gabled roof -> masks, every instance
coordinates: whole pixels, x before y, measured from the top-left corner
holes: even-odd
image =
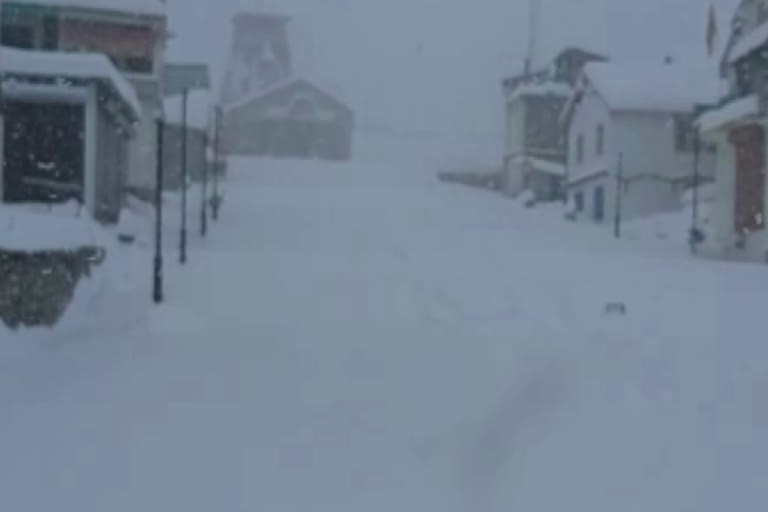
[[[135,89],[114,66],[108,58],[101,54],[92,53],[39,51],[23,50],[4,47],[0,47],[0,73],[5,77],[35,78],[40,77],[46,77],[54,79],[89,80],[96,81],[103,84],[115,94],[127,108],[135,120],[141,119],[141,107]]]
[[[697,105],[712,105],[717,103],[719,95],[719,85],[716,71],[710,66],[692,66],[678,63],[604,62],[595,62],[585,65],[579,87],[583,87],[585,82],[592,85],[611,110],[678,112],[692,112]]]
[[[768,44],[768,21],[764,23],[747,33],[742,37],[735,41],[727,56],[728,63],[732,64],[740,60],[756,50]]]
[[[342,108],[350,112],[352,111],[348,106],[335,96],[322,89],[307,79],[300,77],[293,77],[277,83],[267,88],[255,92],[228,104],[223,107],[224,112],[229,112],[243,106],[266,98],[271,95],[290,87],[299,85],[303,85],[312,89],[321,94],[327,99]]]
[[[37,6],[42,6],[64,8],[76,8],[110,12],[116,12],[128,14],[145,15],[160,17],[165,17],[167,9],[166,3],[162,0],[7,0],[1,3],[7,6],[14,4]]]

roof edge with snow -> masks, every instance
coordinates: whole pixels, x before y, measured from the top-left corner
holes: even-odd
[[[108,87],[126,108],[133,120],[140,120],[142,109],[135,89],[123,76],[105,55],[94,53],[85,53],[24,50],[6,47],[0,47],[0,73],[5,77],[21,77],[25,78],[44,77],[55,79],[90,80],[102,83]]]

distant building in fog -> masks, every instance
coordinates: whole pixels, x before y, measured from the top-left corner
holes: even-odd
[[[294,69],[287,28],[289,17],[263,13],[239,13],[233,19],[233,38],[221,93],[223,112],[221,141],[224,152],[231,154],[344,160],[351,156],[352,136],[354,117],[352,110],[332,94],[310,81],[298,76]]]

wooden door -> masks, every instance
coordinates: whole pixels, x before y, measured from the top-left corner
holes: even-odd
[[[766,138],[765,129],[759,125],[750,125],[733,129],[730,134],[730,142],[734,145],[735,155],[734,225],[736,232],[741,233],[747,233],[763,229],[765,225],[765,194]]]

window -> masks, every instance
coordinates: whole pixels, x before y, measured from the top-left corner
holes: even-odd
[[[604,153],[605,133],[605,128],[603,124],[598,124],[596,131],[596,155],[601,157]]]
[[[576,160],[578,164],[582,164],[584,160],[584,137],[581,133],[577,136],[576,149]]]
[[[576,193],[574,197],[575,205],[576,212],[583,212],[584,210],[584,191],[580,191]]]
[[[32,27],[21,25],[3,24],[1,29],[2,35],[2,45],[16,48],[31,49],[34,47],[34,33]]]

